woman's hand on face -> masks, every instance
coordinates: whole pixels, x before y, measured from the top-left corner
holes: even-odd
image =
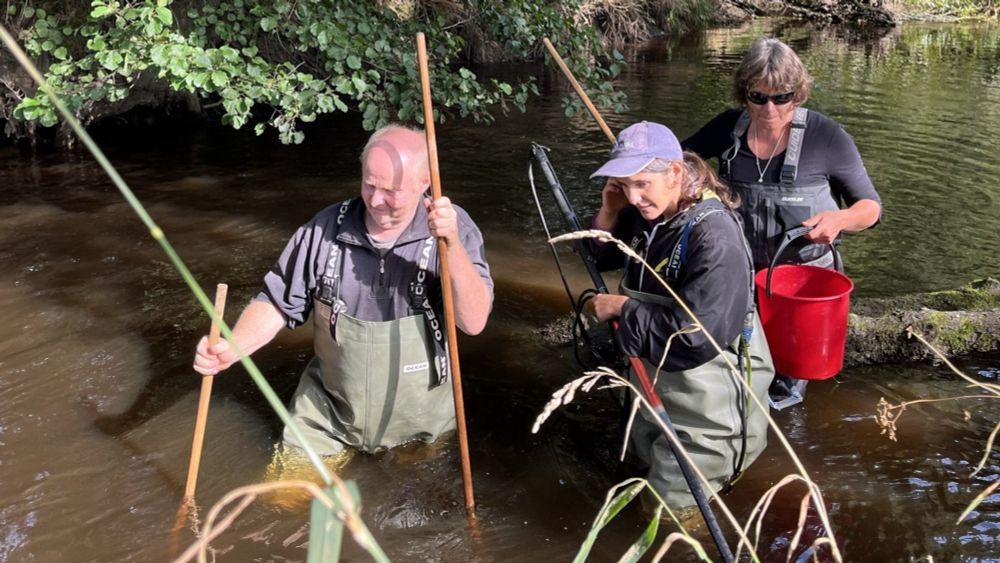
[[[809,240],[818,244],[831,244],[844,228],[841,218],[844,210],[831,210],[821,212],[806,220],[801,224],[813,228],[803,236]]]
[[[593,301],[594,310],[596,315],[600,321],[608,321],[621,316],[623,305],[629,298],[622,295],[600,294],[594,296]]]
[[[621,210],[628,205],[628,201],[619,183],[609,178],[602,190],[602,212],[606,212],[612,216],[616,216]]]
[[[611,231],[616,224],[619,212],[628,205],[628,201],[623,191],[618,183],[609,178],[602,190],[602,205],[595,218],[595,227],[607,231]]]

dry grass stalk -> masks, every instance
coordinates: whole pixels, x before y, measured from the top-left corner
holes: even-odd
[[[984,467],[988,459],[993,447],[993,444],[1000,430],[1000,422],[997,422],[987,441],[982,458],[969,477],[975,477]]]
[[[695,326],[690,326],[674,333],[669,336],[662,356],[653,375],[652,384],[655,388],[660,373],[675,337],[681,334],[688,334],[697,332],[701,329]],[[632,401],[631,411],[626,425],[620,457],[620,461],[624,460],[627,450],[632,427],[636,416],[640,407],[638,396]]]
[[[680,532],[673,532],[666,537],[663,543],[654,556],[652,560],[653,563],[659,563],[675,542],[680,541],[689,545],[703,558],[707,558],[707,555],[699,542],[690,536]]]
[[[759,400],[740,375],[736,367],[723,353],[723,349],[710,333],[704,330],[704,326],[683,300],[657,272],[630,247],[603,230],[591,229],[564,234],[550,239],[550,244],[586,238],[591,238],[602,242],[615,244],[625,255],[640,262],[646,270],[650,272],[690,317],[694,326],[704,331],[706,337],[717,353],[723,356],[729,368],[730,375],[746,391],[747,395],[764,414],[770,427],[797,469],[799,478],[805,482],[812,492],[815,507],[820,520],[830,539],[831,556],[838,563],[843,559],[833,534],[833,530],[820,489],[812,480],[801,461],[779,426],[769,414],[769,408]],[[726,505],[720,501],[720,506],[735,529],[741,529]],[[755,551],[743,534],[740,545],[746,542],[747,548]],[[705,482],[704,478],[695,466],[700,479]],[[682,455],[688,456],[686,451],[681,447]]]
[[[713,489],[711,484],[691,457],[675,432],[667,427],[638,389],[623,377],[606,367],[602,367],[595,371],[587,372],[585,376],[571,382],[556,391],[536,420],[531,432],[535,433],[556,408],[571,401],[576,389],[590,390],[600,378],[607,377],[616,382],[606,387],[628,387],[641,405],[650,413],[651,417],[674,447],[676,452],[686,460],[705,490],[709,492],[709,501],[714,499],[734,529],[740,533],[740,545],[745,545],[751,550],[755,560],[757,559],[755,549],[751,548],[750,541],[740,527],[737,520],[729,508]],[[667,509],[673,519],[680,524],[662,498],[653,488],[648,487],[661,505]]]
[[[801,498],[799,516],[795,533],[790,543],[786,556],[786,563],[791,561],[792,555],[795,551],[801,539],[805,526],[806,518],[808,511],[809,504],[811,499],[811,494],[808,493]]]
[[[537,433],[542,425],[556,409],[563,405],[569,404],[573,399],[578,389],[588,393],[604,377],[610,378],[610,382],[598,389],[605,389],[625,386],[627,383],[618,374],[606,367],[599,367],[597,370],[585,373],[585,375],[568,383],[556,391],[536,419],[532,427],[532,433]]]
[[[973,511],[975,507],[994,492],[1000,487],[1000,480],[997,480],[980,492],[966,508],[956,521],[956,524],[958,524]]]
[[[907,327],[907,334],[921,342],[955,373],[973,386],[983,389],[991,393],[990,395],[973,395],[940,399],[932,399],[909,401],[895,406],[889,405],[883,398],[879,401],[877,420],[881,426],[885,421],[890,424],[889,431],[891,439],[895,440],[895,423],[901,415],[907,405],[923,402],[950,401],[961,399],[987,399],[996,400],[1000,395],[1000,385],[984,383],[974,379],[961,371],[945,356],[912,327]],[[956,520],[956,524],[960,523],[984,500],[1000,486],[1000,479],[989,485],[973,499]],[[987,441],[982,458],[969,477],[974,477],[982,470],[993,448],[993,444],[1000,429],[1000,422],[997,422]],[[895,417],[883,416],[883,412],[888,413],[893,409],[898,409],[899,413]],[[964,411],[966,421],[971,418],[968,411]],[[884,435],[887,427],[883,426]]]
[[[979,387],[1000,397],[1000,385],[985,383],[974,379],[965,374],[954,365],[950,360],[919,333],[910,326],[906,330],[908,336],[915,338],[923,344],[930,350],[957,375],[974,386]]]
[[[637,388],[624,378],[607,367],[601,367],[594,371],[588,372],[582,377],[568,383],[554,393],[537,418],[532,428],[532,433],[537,433],[541,426],[557,408],[570,402],[578,389],[588,393],[601,378],[610,378],[612,382],[601,388],[628,387],[641,405],[647,409],[654,421],[660,428],[679,454],[684,457],[705,489],[710,492],[710,500],[714,498],[734,529],[740,530],[738,522],[724,501],[713,490],[710,483],[695,463],[675,433],[666,426]],[[678,521],[664,501],[654,489],[649,487],[661,505],[666,507],[672,518]],[[741,544],[745,543],[749,547],[750,543],[748,538],[741,532]]]
[[[881,435],[888,435],[890,440],[897,441],[896,433],[897,429],[896,423],[908,406],[917,404],[926,403],[948,402],[972,399],[985,399],[996,400],[997,396],[989,395],[964,395],[935,399],[920,399],[908,401],[904,401],[897,405],[890,404],[883,396],[876,406],[876,423],[882,428]],[[990,450],[996,431],[995,429],[986,447],[987,455]],[[965,420],[971,420],[971,416],[967,411],[963,411]]]
[[[743,529],[744,534],[748,534],[752,525],[754,529],[753,549],[756,550],[759,544],[764,520],[778,491],[790,484],[800,481],[806,485],[807,490],[800,502],[800,510],[796,529],[786,554],[786,560],[790,561],[801,540],[804,530],[810,505],[819,513],[822,503],[818,486],[814,483],[805,479],[801,475],[790,474],[783,478],[763,494],[753,509]],[[808,548],[814,552],[820,546],[825,545],[830,547],[831,552],[835,552],[836,546],[832,537],[828,534],[816,538]],[[735,556],[739,561],[742,546],[738,546]]]
[[[259,495],[281,489],[304,489],[330,509],[336,508],[333,500],[317,485],[308,481],[296,480],[257,484],[240,487],[229,492],[213,506],[207,517],[199,539],[177,558],[173,563],[185,563],[197,556],[199,563],[206,563],[210,543],[233,524],[236,519]],[[351,532],[354,539],[361,547],[369,551],[374,545],[353,501],[350,493],[343,481],[335,476],[334,480],[340,494],[343,510],[339,510],[334,513]],[[215,521],[223,509],[236,501],[240,501],[217,525]]]

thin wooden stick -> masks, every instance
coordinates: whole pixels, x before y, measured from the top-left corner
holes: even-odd
[[[190,460],[184,499],[189,500],[193,499],[195,492],[206,425],[209,405],[214,376],[203,376]],[[218,284],[215,299],[215,314],[219,319],[223,317],[228,287],[226,284]],[[220,325],[213,320],[209,336],[209,346],[214,346],[220,338]]]
[[[455,407],[457,432],[460,449],[466,507],[469,516],[475,519],[475,505],[465,418],[453,300],[448,263],[448,246],[445,238],[438,238],[438,252],[440,263],[440,273],[444,305],[444,315],[447,328],[449,355]],[[417,33],[416,37],[424,114],[425,128],[427,140],[432,193],[434,201],[442,197],[437,152],[426,45],[424,33]]]
[[[547,37],[543,39],[543,43],[551,56],[575,90],[580,98],[605,134],[612,143],[616,142],[616,137],[579,83],[554,47],[550,40]]]

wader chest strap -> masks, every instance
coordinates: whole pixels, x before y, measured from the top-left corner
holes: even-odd
[[[320,279],[317,298],[321,302],[331,307],[330,321],[331,337],[335,338],[335,326],[338,315],[344,311],[345,305],[340,298],[340,278],[343,270],[342,266],[338,269],[341,251],[340,245],[334,242],[331,247],[324,272]],[[332,233],[332,239],[336,242],[336,237],[343,221],[346,216],[351,200],[347,200],[341,204],[336,222],[337,232]]]
[[[800,107],[795,110],[791,126],[789,140],[780,176],[780,181],[782,185],[790,186],[793,185],[797,175],[797,170],[799,162],[806,125],[808,110]]]
[[[429,265],[436,241],[435,237],[431,236],[424,240],[421,252],[418,273],[415,281],[411,282],[409,295],[412,309],[422,312],[425,318],[428,332],[434,342],[434,362],[436,377],[436,382],[432,387],[446,383],[449,377],[449,368],[447,346],[444,337],[442,320],[435,313],[429,299],[426,280]]]
[[[735,123],[731,136],[734,144],[722,154],[720,163],[724,163],[724,166],[720,167],[720,172],[724,178],[731,179],[731,162],[737,155],[741,146],[741,137],[747,132],[751,119],[750,114],[748,110],[744,110]]]
[[[807,109],[799,107],[795,111],[791,125],[789,140],[780,174],[780,183],[791,187],[796,179],[808,113]],[[721,161],[724,165],[720,170],[724,178],[731,180],[731,162],[737,155],[742,144],[740,139],[748,130],[751,120],[749,110],[744,110],[736,121],[731,134],[733,145],[722,154]]]
[[[422,313],[426,319],[427,330],[434,342],[434,378],[432,388],[444,383],[448,380],[449,372],[447,349],[443,331],[443,323],[434,311],[429,299],[426,280],[428,273],[428,266],[433,252],[436,239],[432,236],[424,240],[416,280],[410,284],[409,299],[411,308]],[[331,246],[330,253],[318,287],[317,299],[331,307],[330,320],[329,324],[331,337],[336,339],[335,326],[340,313],[346,312],[346,305],[340,298],[341,279],[344,267],[341,258],[343,251],[340,244],[334,242]],[[341,205],[336,222],[338,232],[332,234],[335,242],[341,225],[347,213],[351,199]]]

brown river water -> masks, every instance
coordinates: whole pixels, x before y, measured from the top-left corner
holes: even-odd
[[[190,368],[194,345],[209,323],[167,259],[93,160],[81,151],[28,154],[0,147],[0,501],[0,562],[168,561],[195,538],[191,531],[171,532],[184,487],[200,382]],[[486,71],[539,76],[545,97],[489,127],[456,121],[437,126],[444,191],[471,212],[483,231],[497,287],[494,313],[484,335],[460,340],[478,521],[474,534],[465,522],[458,448],[453,441],[356,457],[341,472],[360,486],[365,521],[393,561],[571,561],[610,487],[630,474],[616,462],[618,414],[602,392],[579,396],[533,435],[530,427],[552,392],[581,373],[569,349],[546,346],[534,332],[568,308],[527,183],[527,151],[532,140],[552,147],[551,159],[582,216],[599,204],[599,187],[586,178],[606,153],[606,140],[588,115],[565,118],[559,98],[568,90],[560,78],[531,65]],[[731,71],[755,35],[776,33],[799,50],[818,83],[809,105],[834,117],[854,136],[886,206],[884,222],[868,233],[848,236],[845,261],[862,297],[949,288],[997,272],[1000,161],[996,157],[1000,119],[1000,28],[988,25],[908,25],[880,39],[765,20],[747,28],[709,31],[640,51],[618,85],[630,94],[630,112],[607,117],[613,130],[641,118],[663,121],[685,136],[725,107]],[[962,396],[966,386],[945,367],[927,364],[855,368],[811,387],[805,403],[775,416],[824,493],[837,539],[847,561],[1000,561],[1000,493],[989,498],[960,525],[954,521],[976,494],[1000,477],[1000,460],[995,452],[977,477],[969,477],[1000,414],[998,401],[939,402],[911,406],[899,422],[899,442],[886,440],[873,420],[877,401]],[[230,284],[228,320],[258,291],[261,278],[295,228],[325,206],[357,192],[358,153],[366,135],[351,119],[310,126],[304,145],[289,147],[251,133],[183,126],[136,129],[99,135],[99,142],[205,288]],[[197,494],[202,514],[232,488],[265,480],[282,426],[242,367],[216,378]],[[254,503],[213,545],[217,561],[306,561],[308,509],[278,497]],[[284,334],[254,359],[286,401],[311,350],[308,330]],[[775,440],[725,500],[742,520],[765,490],[794,469]],[[785,561],[801,493],[779,495],[760,536],[764,560]],[[601,534],[590,560],[615,561],[646,525],[631,508]],[[965,372],[995,384],[1000,377],[1000,358],[961,359]],[[364,551],[346,539],[345,560],[368,561]],[[575,291],[585,288],[585,277],[567,252]],[[542,193],[550,225],[562,227],[554,205]],[[669,560],[690,560],[690,551],[676,546]],[[808,519],[806,537],[815,536],[819,521]]]

